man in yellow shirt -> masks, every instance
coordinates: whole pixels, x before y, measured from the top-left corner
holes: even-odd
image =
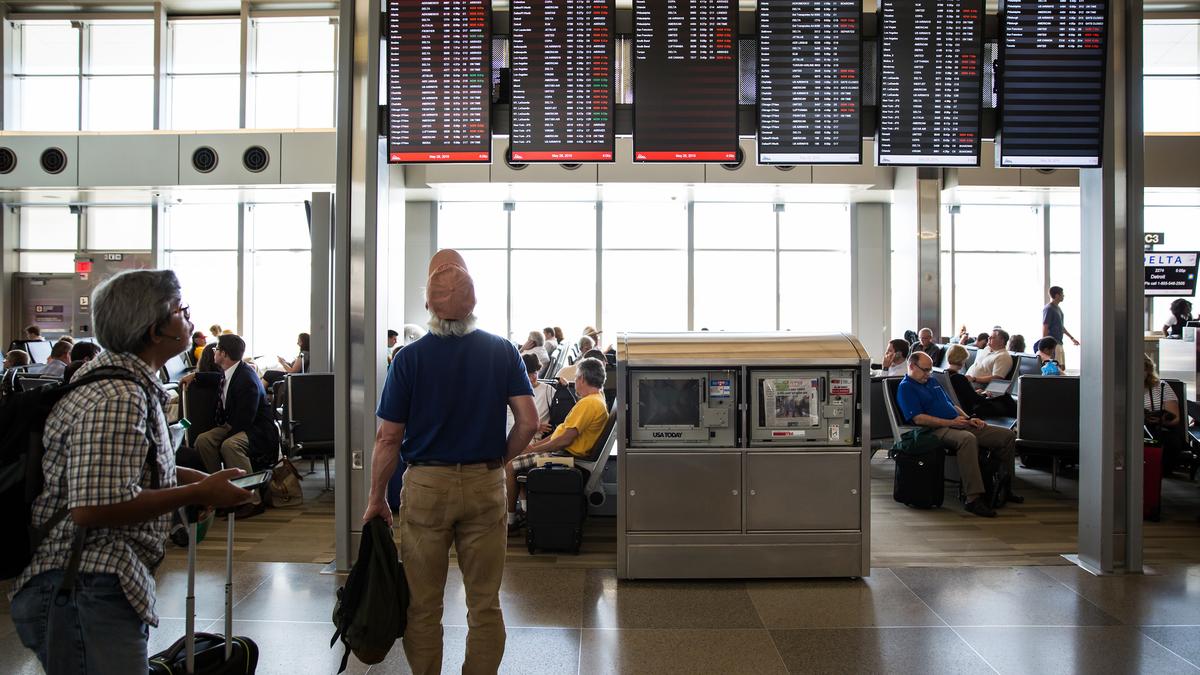
[[[506,466],[508,509],[507,514],[510,536],[521,529],[522,523],[517,520],[516,510],[518,491],[517,476],[524,474],[536,466],[537,457],[585,457],[601,434],[608,421],[608,409],[603,392],[606,377],[604,364],[596,358],[585,358],[578,362],[575,383],[578,398],[564,422],[557,427],[547,439],[529,445],[527,449],[512,459]]]

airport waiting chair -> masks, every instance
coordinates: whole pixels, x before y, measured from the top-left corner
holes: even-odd
[[[1190,436],[1187,423],[1188,417],[1186,387],[1182,381],[1175,379],[1162,379],[1174,392],[1179,403],[1181,422],[1172,429],[1174,447],[1178,449],[1178,455],[1169,459],[1173,463],[1171,470],[1183,468],[1189,472],[1189,479],[1194,479],[1198,467],[1196,457],[1189,442]]]
[[[972,346],[965,346],[968,353],[967,359],[963,363],[962,370],[964,373],[974,364],[979,352],[979,348]]]
[[[14,390],[20,392],[28,392],[43,388],[56,387],[63,383],[62,378],[42,376],[35,374],[17,374],[14,379]]]
[[[307,373],[287,375],[286,417],[288,456],[310,459],[310,474],[315,472],[315,459],[322,459],[325,467],[326,491],[331,488],[329,460],[335,452],[334,435],[334,373]]]
[[[219,396],[216,386],[208,386],[195,383],[180,390],[181,399],[182,415],[189,423],[186,436],[189,447],[194,447],[197,436],[216,426],[216,408]]]
[[[597,506],[603,504],[606,498],[602,486],[603,471],[617,440],[615,432],[618,420],[618,402],[614,399],[610,405],[607,422],[601,434],[586,456],[574,459],[575,466],[585,472],[585,483],[584,494],[590,505]]]
[[[1079,378],[1074,376],[1056,376],[1026,375],[1021,377],[1020,395],[1018,399],[1017,452],[1023,461],[1025,456],[1046,456],[1052,459],[1052,490],[1057,492],[1057,476],[1064,459],[1076,464],[1079,460],[1079,433],[1080,427]]]
[[[900,412],[897,397],[899,383],[903,378],[893,377],[883,379],[886,406],[888,411],[888,417],[894,437],[898,439],[903,433],[917,429],[918,426],[906,423]],[[944,480],[961,485],[961,481],[955,456],[948,447],[945,451],[944,470]],[[953,402],[957,405],[957,400],[948,384],[948,375],[947,382],[939,382],[947,392]]]
[[[892,426],[888,421],[891,414],[885,401],[884,378],[876,377],[870,379],[870,447],[872,457],[877,450],[890,448],[894,442],[894,438],[892,434]]]

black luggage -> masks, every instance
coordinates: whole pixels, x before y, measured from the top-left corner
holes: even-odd
[[[888,453],[895,463],[895,470],[893,496],[895,501],[911,507],[924,509],[940,507],[944,500],[944,451],[939,449],[918,453],[907,453],[893,449]]]
[[[231,636],[232,631],[232,562],[234,517],[231,513],[228,517],[225,598],[225,634],[195,633],[195,575],[197,536],[196,509],[183,515],[188,523],[188,573],[186,607],[186,634],[166,649],[149,659],[149,675],[252,675],[256,671],[259,654],[258,647],[250,638]]]
[[[993,509],[1003,507],[1007,502],[1007,497],[1011,490],[1011,476],[1008,468],[996,452],[981,448],[979,452],[980,470],[984,485],[986,503]]]
[[[572,384],[564,385],[554,384],[555,392],[550,405],[549,414],[549,424],[553,428],[564,422],[566,418],[577,401],[577,398],[571,388]]]
[[[534,553],[537,549],[570,551],[573,555],[578,553],[582,542],[582,528],[587,506],[584,496],[584,480],[582,472],[578,469],[558,464],[547,464],[529,471],[526,480],[526,539],[529,552]]]

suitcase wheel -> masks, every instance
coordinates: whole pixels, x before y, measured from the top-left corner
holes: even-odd
[[[531,529],[527,525],[526,530],[526,539],[527,547],[529,554],[534,555],[536,548],[534,542],[534,537]]]

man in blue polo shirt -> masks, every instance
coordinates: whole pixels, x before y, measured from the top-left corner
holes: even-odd
[[[917,351],[908,359],[908,373],[898,386],[897,401],[901,415],[906,422],[935,430],[934,434],[948,448],[955,450],[966,499],[965,508],[969,512],[982,517],[995,517],[995,512],[983,499],[985,488],[979,466],[979,447],[998,452],[1001,461],[1007,463],[1011,477],[1015,469],[1015,434],[1010,430],[988,425],[980,419],[970,417],[954,404],[939,383],[931,377],[933,362],[927,354]],[[1006,499],[1020,504],[1024,499],[1010,492]]]
[[[532,389],[523,364],[514,346],[503,338],[475,329],[473,283],[458,252],[442,249],[431,259],[427,287],[430,332],[395,354],[376,414],[380,421],[372,457],[372,484],[363,522],[379,515],[390,525],[393,517],[385,495],[401,454],[406,463],[399,507],[401,554],[411,595],[403,646],[412,673],[434,675],[441,672],[443,644],[441,624],[449,547],[454,544],[465,587],[469,626],[463,672],[495,673],[504,654],[505,632],[499,597],[507,541],[505,463],[527,447],[539,424]],[[514,412],[515,424],[505,436],[507,408]]]

